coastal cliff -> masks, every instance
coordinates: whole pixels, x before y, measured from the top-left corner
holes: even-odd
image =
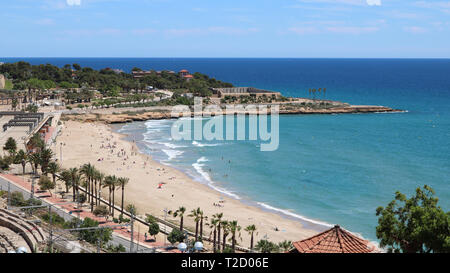
[[[173,116],[171,112],[167,110],[141,110],[138,112],[133,112],[129,111],[116,113],[117,112],[109,113],[72,113],[64,114],[62,118],[64,120],[71,120],[85,122],[102,122],[107,124],[126,123],[136,121],[156,120],[178,118]],[[345,105],[340,107],[312,109],[314,108],[301,107],[291,108],[281,107],[279,111],[279,115],[291,115],[314,114],[344,114],[367,113],[377,113],[398,112],[402,112],[402,110],[393,109],[388,107],[380,106],[369,106],[363,105],[359,106],[351,105]],[[251,115],[258,114],[258,112],[246,112],[234,111],[227,114],[240,114]],[[213,112],[209,114],[213,116],[218,115]],[[188,115],[190,114],[186,112],[184,116]],[[181,112],[179,117],[183,116]]]

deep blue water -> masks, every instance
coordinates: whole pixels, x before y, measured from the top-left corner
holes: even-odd
[[[280,148],[273,152],[260,152],[258,143],[252,141],[238,142],[175,142],[170,140],[169,131],[172,121],[152,121],[127,125],[121,130],[141,140],[141,148],[156,158],[184,170],[200,181],[231,193],[246,201],[268,205],[311,219],[342,226],[372,240],[376,239],[375,232],[376,222],[375,209],[393,199],[395,191],[399,190],[409,195],[418,187],[427,184],[432,186],[440,199],[440,205],[448,211],[450,204],[450,69],[450,60],[402,59],[155,59],[72,59],[68,58],[48,59],[21,59],[35,64],[50,63],[61,66],[67,63],[77,63],[95,68],[112,67],[128,71],[135,66],[145,69],[161,69],[198,71],[239,86],[251,86],[279,91],[288,96],[308,96],[308,88],[327,88],[326,98],[357,104],[382,105],[409,111],[405,113],[386,114],[334,115],[284,116],[280,117]],[[17,61],[18,59],[0,59],[0,61]]]

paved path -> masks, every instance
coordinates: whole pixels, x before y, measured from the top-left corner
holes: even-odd
[[[100,223],[101,226],[116,225],[113,221],[107,221],[102,217],[97,217],[88,211],[81,211],[76,208],[76,204],[65,204],[63,205],[56,205],[52,207],[52,210],[62,217],[67,221],[76,218],[84,219],[86,217],[96,220]],[[16,191],[22,192],[25,199],[29,199],[31,196],[31,183],[27,182],[21,177],[8,174],[0,174],[0,189],[8,191],[8,182],[10,182],[10,188],[11,192]],[[157,242],[144,242],[144,232],[142,232],[138,238],[137,230],[135,228],[133,239],[134,237],[134,249],[136,250],[138,240],[139,242],[139,252],[161,252],[165,247],[163,243]],[[129,253],[130,249],[130,227],[124,227],[119,229],[115,229],[113,233],[113,239],[111,243],[116,246],[122,244]],[[45,204],[55,204],[60,203],[69,202],[72,200],[68,200],[59,198],[54,193],[51,197],[48,192],[40,192],[36,182],[35,187],[35,197],[41,200]],[[173,249],[168,252],[179,252]]]

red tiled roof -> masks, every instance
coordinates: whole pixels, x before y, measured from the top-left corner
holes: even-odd
[[[295,249],[289,252],[294,253],[367,253],[376,252],[376,247],[372,245],[367,241],[358,237],[343,229],[336,225],[336,226],[328,230],[318,234],[310,238],[300,241],[292,243]]]
[[[179,71],[181,72],[179,73],[187,72],[189,71],[184,69]]]
[[[184,78],[193,78],[193,76],[191,75],[185,75]]]

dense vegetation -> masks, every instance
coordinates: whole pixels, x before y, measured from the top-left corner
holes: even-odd
[[[0,66],[0,73],[5,75],[8,79],[12,79],[15,89],[19,90],[36,89],[49,89],[58,87],[64,89],[70,89],[86,87],[99,90],[102,94],[112,96],[117,95],[122,92],[127,93],[132,91],[139,92],[145,91],[148,85],[158,89],[180,89],[204,96],[210,94],[209,88],[216,87],[232,87],[232,84],[223,82],[197,72],[193,74],[193,79],[188,81],[176,74],[165,71],[158,73],[155,71],[149,75],[136,79],[130,73],[118,72],[108,68],[97,70],[87,67],[82,67],[77,64],[67,64],[61,68],[50,64],[32,65],[26,62],[21,61],[16,63],[7,63]],[[133,70],[140,70],[138,67]]]

